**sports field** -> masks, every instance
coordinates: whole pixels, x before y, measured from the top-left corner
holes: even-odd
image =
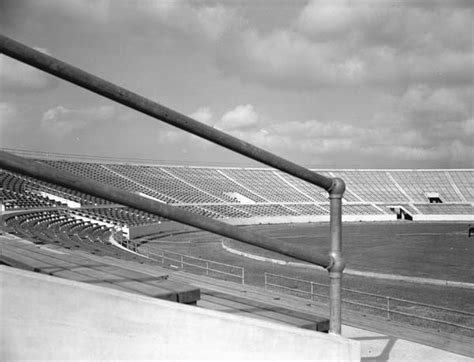
[[[468,225],[464,224],[395,223],[346,223],[343,228],[343,250],[348,268],[357,270],[420,277],[467,282],[474,282],[474,268],[473,264],[474,248],[474,238],[468,239]],[[310,249],[314,248],[319,252],[326,255],[329,251],[329,244],[328,240],[329,230],[328,224],[280,225],[254,227],[255,231],[261,232],[284,242]]]
[[[358,271],[474,283],[474,239],[467,236],[468,225],[464,223],[428,223],[395,222],[391,223],[343,223],[343,251],[348,269]],[[157,240],[148,244],[149,247],[175,251],[181,253],[244,267],[247,284],[263,285],[263,274],[267,272],[322,283],[328,283],[327,272],[321,269],[295,267],[254,260],[230,253],[222,248],[222,242],[235,249],[258,255],[276,259],[287,260],[291,259],[278,254],[204,232],[195,232]],[[344,279],[344,287],[378,294],[467,311],[474,312],[474,289],[450,287],[345,274]],[[245,227],[277,239],[284,243],[290,243],[296,246],[311,249],[327,254],[329,249],[329,223],[319,224],[263,225]]]

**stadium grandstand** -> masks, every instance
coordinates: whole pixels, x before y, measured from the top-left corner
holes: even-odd
[[[46,155],[16,151],[37,161],[60,169],[164,203],[236,225],[246,225],[266,223],[315,222],[329,221],[329,202],[326,195],[317,187],[276,170],[267,168],[253,168],[153,165],[98,159],[85,161],[67,159],[67,155],[53,154]],[[469,169],[459,170],[392,170],[313,170],[331,177],[340,177],[346,181],[346,192],[343,199],[343,221],[391,221],[399,219],[421,221],[474,221],[474,171]],[[145,212],[110,203],[105,200],[0,169],[0,201],[4,210],[13,210],[51,208],[61,208],[79,217],[95,222],[101,222],[124,230],[125,235],[138,235],[140,228],[146,225],[159,224],[164,220]],[[371,187],[366,186],[370,181]]]

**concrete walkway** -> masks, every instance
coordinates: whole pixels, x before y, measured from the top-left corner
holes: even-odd
[[[469,357],[457,354],[440,349],[409,341],[384,334],[373,332],[358,328],[343,325],[342,331],[342,335],[348,338],[361,342],[361,361],[411,361],[415,362],[424,361],[455,362],[474,361],[474,357]],[[474,356],[474,347],[471,347],[472,356]]]

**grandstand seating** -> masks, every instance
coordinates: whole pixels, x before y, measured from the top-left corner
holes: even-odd
[[[463,171],[451,170],[446,174],[452,178],[454,184],[460,192],[461,196],[465,201],[470,202],[474,202],[474,171],[467,171],[469,172]]]
[[[81,208],[81,214],[88,216],[88,217],[106,222],[111,222],[131,226],[136,226],[151,223],[157,223],[165,219],[145,212],[140,210],[136,210],[128,207],[124,208],[114,207],[116,208],[105,208]]]
[[[422,171],[391,171],[390,173],[398,184],[403,188],[410,198],[410,201],[421,202],[429,202],[428,198],[426,194],[431,192],[438,193],[442,202],[461,202],[463,201],[452,186],[450,181],[444,172]]]
[[[292,185],[281,178],[272,170],[248,169],[227,169],[222,172],[229,176],[234,180],[238,180],[238,182],[248,190],[252,190],[254,194],[258,195],[267,202],[273,202],[277,203],[288,202],[308,202],[312,201],[311,199],[291,186]]]
[[[373,205],[367,204],[368,205],[360,204],[343,204],[342,209],[343,214],[358,215],[377,215],[384,214],[385,212],[379,208]]]
[[[392,202],[409,202],[408,198],[399,190],[386,172],[380,171],[370,171],[354,170],[352,171],[344,171],[334,172],[335,175],[344,179],[352,191],[364,201],[377,203]]]
[[[131,192],[142,194],[165,203],[196,213],[218,219],[252,220],[262,218],[284,218],[313,217],[316,221],[329,215],[329,202],[327,193],[316,186],[276,170],[265,168],[234,168],[136,165],[115,163],[84,162],[64,160],[37,160],[59,169]],[[340,177],[345,180],[347,187],[343,202],[343,215],[355,217],[359,216],[364,220],[380,220],[393,216],[401,209],[407,214],[419,217],[434,215],[473,215],[474,189],[473,184],[474,170],[314,170],[329,177]],[[10,172],[0,170],[0,198],[6,210],[26,210],[38,208],[67,208],[64,204],[41,195],[52,195],[78,203],[81,207],[73,212],[91,222],[98,221],[110,226],[129,227],[161,223],[164,219],[141,211],[113,204],[105,200]],[[437,203],[431,203],[434,194]],[[89,231],[94,228],[89,224]]]
[[[308,197],[310,201],[322,203],[320,202],[328,202],[328,196],[326,192],[320,188],[316,186],[301,180],[293,176],[278,172],[279,176],[291,184],[295,188]],[[328,173],[322,172],[320,173],[326,176],[331,177]]]
[[[6,210],[15,209],[26,209],[41,208],[48,207],[61,206],[61,203],[48,199],[34,193],[28,192],[18,192],[7,190],[0,190],[0,197],[3,201]]]
[[[92,222],[85,222],[61,211],[54,210],[8,215],[5,218],[5,222],[10,231],[15,233],[28,239],[34,239],[36,243],[49,243],[53,242],[60,243],[69,248],[72,247],[91,248],[92,243],[98,243],[107,244],[112,232],[111,228]]]
[[[431,215],[448,215],[455,214],[453,215],[464,214],[469,214],[474,215],[474,209],[473,205],[469,204],[414,204],[422,214]]]
[[[191,185],[195,185],[197,189],[214,196],[222,202],[236,202],[236,198],[230,194],[236,193],[240,194],[253,201],[258,202],[265,202],[266,200],[233,180],[225,173],[221,170],[213,168],[201,168],[179,167],[163,167],[162,169],[170,174],[175,176]]]

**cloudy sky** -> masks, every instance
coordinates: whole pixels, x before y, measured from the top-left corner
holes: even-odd
[[[0,31],[5,35],[147,97],[207,124],[241,138],[298,163],[321,168],[474,168],[474,148],[473,89],[474,85],[473,20],[474,3],[470,1],[423,1],[247,0],[242,1],[100,0],[0,0]],[[249,164],[245,159],[155,120],[0,55],[0,147],[62,153],[124,158],[139,158],[194,164]]]

